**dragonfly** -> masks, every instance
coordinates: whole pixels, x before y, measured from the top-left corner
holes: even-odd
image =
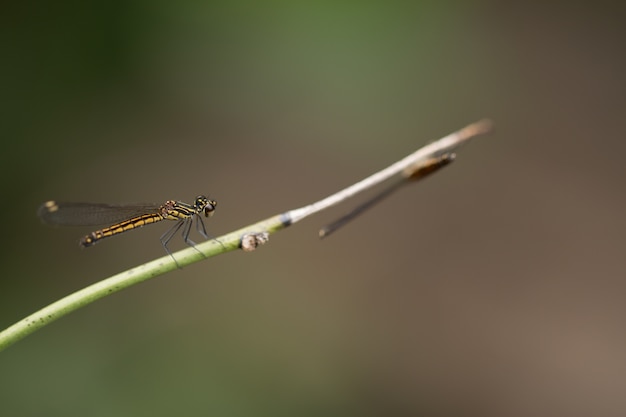
[[[189,204],[181,201],[169,200],[162,204],[111,204],[47,201],[38,208],[38,215],[45,224],[64,226],[93,226],[110,224],[110,226],[94,231],[80,239],[79,244],[83,247],[90,247],[104,239],[113,236],[151,224],[165,220],[176,221],[174,225],[161,236],[160,240],[166,252],[174,258],[169,248],[168,244],[177,232],[182,230],[183,241],[190,246],[195,247],[195,243],[189,237],[192,225],[195,221],[196,229],[205,239],[209,239],[202,217],[211,217],[214,213],[217,202],[203,195],[198,195],[193,203]]]

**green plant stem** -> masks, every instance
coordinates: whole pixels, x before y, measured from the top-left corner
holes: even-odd
[[[177,269],[176,263],[172,257],[168,255],[117,274],[75,292],[51,304],[28,316],[0,332],[0,352],[6,348],[39,329],[68,314],[99,299],[144,281]],[[270,218],[247,227],[212,240],[198,244],[193,248],[186,248],[173,254],[181,268],[182,267],[219,254],[238,249],[241,236],[247,233],[264,231],[272,233],[283,228],[290,223],[284,223],[284,216],[274,216]]]
[[[6,348],[39,329],[72,312],[101,298],[149,279],[205,259],[239,248],[243,236],[252,233],[263,233],[272,234],[313,214],[335,205],[396,175],[401,175],[403,170],[409,168],[417,170],[432,163],[432,158],[442,154],[451,152],[473,137],[486,133],[491,129],[491,123],[486,120],[472,124],[458,131],[427,145],[388,167],[340,191],[312,204],[277,215],[217,238],[174,253],[175,260],[170,256],[165,256],[112,276],[69,295],[41,309],[0,332],[0,351]],[[265,242],[265,238],[259,241]]]

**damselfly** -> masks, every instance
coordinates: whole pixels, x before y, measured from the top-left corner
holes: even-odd
[[[49,201],[43,204],[38,210],[38,214],[44,223],[55,225],[70,226],[91,226],[107,224],[112,224],[111,226],[95,231],[83,237],[79,242],[82,247],[89,247],[103,239],[112,236],[150,224],[166,220],[178,222],[159,238],[167,253],[173,255],[168,247],[168,243],[177,232],[182,229],[182,236],[186,244],[193,247],[195,243],[189,237],[192,225],[195,219],[196,229],[204,238],[209,239],[202,218],[202,213],[206,218],[213,214],[217,204],[215,200],[211,200],[204,196],[197,196],[193,204],[189,204],[179,201],[169,200],[162,204],[135,204],[117,205],[86,203],[76,203]]]

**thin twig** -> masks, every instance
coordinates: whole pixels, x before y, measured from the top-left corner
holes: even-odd
[[[489,132],[492,128],[492,124],[490,120],[485,119],[478,122],[471,124],[460,130],[423,147],[399,161],[361,181],[319,201],[301,208],[289,211],[285,214],[290,218],[293,224],[311,215],[335,205],[398,174],[402,173],[406,169],[410,167],[415,170],[429,163],[428,161],[433,158],[446,153],[450,153],[461,146],[473,137]]]
[[[402,177],[369,199],[359,205],[338,219],[320,229],[319,234],[320,238],[325,238],[372,207],[385,199],[403,186],[418,181],[427,177],[453,162],[455,158],[455,153],[447,153],[437,157],[430,158],[418,167],[410,166],[402,171]]]
[[[228,252],[242,247],[248,251],[253,250],[259,245],[267,242],[269,235],[324,209],[328,208],[397,174],[408,168],[413,171],[428,165],[428,160],[439,155],[451,152],[475,136],[485,133],[491,129],[491,122],[483,120],[445,137],[424,147],[387,168],[339,192],[310,205],[277,215],[217,238],[177,252],[157,259],[102,280],[65,297],[41,309],[0,332],[0,351],[65,315],[108,295],[163,274],[222,253]],[[250,234],[253,238],[250,243]]]

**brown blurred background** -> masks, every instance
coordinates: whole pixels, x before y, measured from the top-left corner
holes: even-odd
[[[214,236],[321,198],[384,167],[426,143],[487,115],[495,121],[497,131],[462,148],[456,163],[419,185],[407,188],[325,241],[317,240],[318,228],[350,208],[354,201],[307,220],[272,237],[270,244],[251,254],[236,252],[210,259],[103,299],[62,319],[0,353],[0,414],[10,416],[151,416],[160,415],[281,416],[476,415],[487,416],[624,415],[626,411],[626,276],[624,211],[626,84],[624,7],[618,3],[515,5],[493,1],[451,2],[322,2],[311,6],[281,2],[112,2],[3,5],[0,17],[2,36],[1,96],[3,228],[0,291],[0,328],[6,327],[43,306],[98,280],[164,254],[158,239],[168,225],[152,226],[80,251],[76,240],[91,229],[55,229],[41,225],[34,212],[45,199],[105,202],[189,200],[205,192],[220,203],[208,226]]]

